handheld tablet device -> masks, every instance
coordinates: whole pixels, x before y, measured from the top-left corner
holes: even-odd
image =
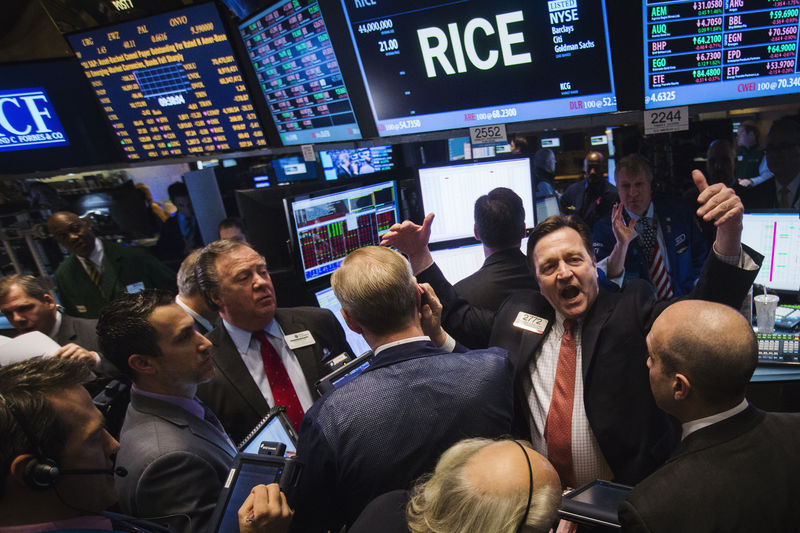
[[[340,387],[358,377],[364,370],[370,366],[373,356],[372,351],[368,351],[353,360],[348,362],[316,382],[315,386],[320,395]]]
[[[594,480],[581,487],[571,490],[562,496],[562,508],[558,511],[562,517],[574,522],[589,525],[602,525],[614,528],[619,528],[618,507],[626,498],[633,487],[626,485],[600,480]]]
[[[291,423],[286,416],[284,406],[274,406],[267,414],[238,446],[239,452],[250,454],[258,454],[262,442],[276,442],[285,444],[286,447],[284,457],[292,457],[296,454],[297,435]]]

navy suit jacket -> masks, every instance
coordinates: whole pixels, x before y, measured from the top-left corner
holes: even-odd
[[[505,350],[495,348],[463,353],[446,353],[428,341],[416,341],[388,348],[378,353],[372,364],[362,375],[319,399],[304,417],[299,436],[297,459],[306,465],[294,505],[296,513],[292,525],[292,531],[310,533],[330,529],[337,532],[342,524],[351,524],[370,501],[384,492],[409,487],[418,476],[433,469],[441,453],[457,441],[470,437],[498,437],[510,433],[513,415],[512,369]]]

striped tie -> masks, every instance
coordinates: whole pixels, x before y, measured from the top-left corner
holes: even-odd
[[[661,248],[658,241],[656,223],[655,218],[643,217],[639,221],[643,228],[641,236],[641,247],[643,252],[648,260],[648,266],[649,276],[658,296],[659,300],[669,299],[674,295],[671,286],[671,281],[666,268],[666,262]]]
[[[102,274],[91,260],[86,260],[84,264],[86,268],[88,274],[91,280],[95,286],[99,289],[101,293],[103,292],[102,281]]]

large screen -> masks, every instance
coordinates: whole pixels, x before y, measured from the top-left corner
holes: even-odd
[[[361,135],[347,90],[317,0],[283,0],[239,24],[239,29],[281,139],[284,145],[360,139]]]
[[[323,150],[319,152],[324,174],[326,180],[335,180],[341,178],[346,178],[390,170],[394,167],[393,149],[391,145],[385,145],[353,149]]]
[[[535,2],[520,0],[474,0],[429,2],[425,0],[381,1],[342,0],[349,29],[380,136],[384,136],[519,121],[617,111],[604,0],[556,0]]]
[[[796,213],[783,212],[781,213],[757,213],[745,214],[743,218],[743,229],[741,241],[764,255],[764,261],[754,282],[775,290],[779,290],[795,292],[800,288],[800,215]]]
[[[309,281],[333,272],[341,263],[344,257],[353,250],[369,245],[378,245],[381,237],[398,219],[397,193],[395,183],[391,181],[378,184],[348,189],[342,192],[316,195],[309,198],[296,199],[290,203],[302,260],[305,280]]]
[[[649,0],[642,3],[645,52],[645,109],[793,93],[800,91],[800,77],[797,69],[798,17],[800,0],[707,0],[682,2]]]
[[[70,35],[66,38],[75,51],[128,159],[135,160],[237,150],[267,146],[228,38],[214,4],[209,3],[100,29]]]
[[[534,207],[529,158],[518,158],[475,163],[459,164],[419,169],[419,178],[424,213],[435,213],[436,217],[433,223],[430,239],[430,243],[473,237],[474,233],[474,204],[479,197],[498,187],[505,187],[511,189],[521,197],[525,211],[525,220],[526,228],[532,228],[534,224]]]

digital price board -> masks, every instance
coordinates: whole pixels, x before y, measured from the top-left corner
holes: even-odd
[[[726,0],[662,1],[649,0],[643,2],[645,57],[645,109],[795,93],[800,91],[800,74],[797,69],[799,0]]]
[[[518,0],[475,0],[430,2],[425,0],[341,0],[379,134],[385,136],[500,123],[617,111],[611,63],[605,0],[556,0],[537,2]]]
[[[295,145],[326,141],[360,140],[361,135],[347,90],[317,0],[283,0],[240,24],[239,29],[281,139],[283,145]]]
[[[212,4],[205,4],[104,28],[67,36],[129,160],[135,160],[229,151],[266,146],[264,136],[216,7]]]

